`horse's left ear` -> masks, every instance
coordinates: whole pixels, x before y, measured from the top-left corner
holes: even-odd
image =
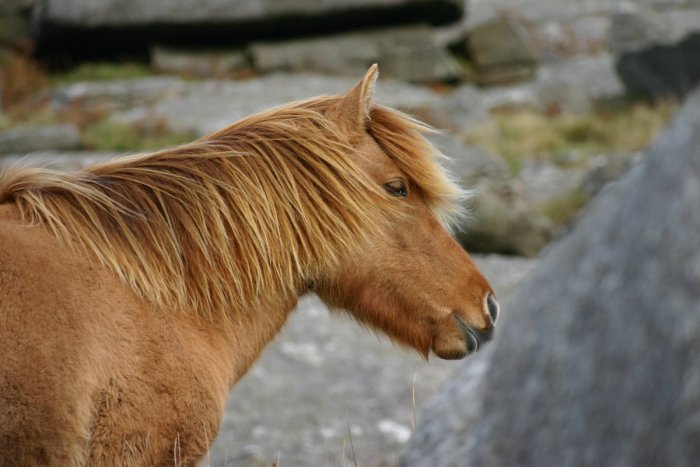
[[[374,88],[379,73],[377,64],[373,64],[368,70],[363,78],[351,89],[344,96],[336,108],[329,113],[328,117],[335,120],[349,131],[354,132],[358,132],[365,129],[369,116]]]

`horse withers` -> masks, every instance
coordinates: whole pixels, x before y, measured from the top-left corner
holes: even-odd
[[[190,144],[152,154],[121,158],[71,174],[16,166],[0,174],[0,430],[0,465],[189,465],[204,455],[217,434],[229,391],[279,331],[302,294],[315,291],[329,306],[340,308],[399,343],[448,359],[465,357],[490,338],[499,308],[488,283],[445,228],[463,193],[450,182],[437,160],[439,154],[423,136],[431,129],[401,113],[371,102],[377,69],[374,65],[360,82],[343,96],[319,97],[258,113]]]

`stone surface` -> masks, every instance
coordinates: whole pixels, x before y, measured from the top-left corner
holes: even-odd
[[[664,34],[671,34],[675,42],[692,31],[697,31],[700,20],[700,4],[695,0],[589,0],[581,2],[574,2],[559,0],[467,0],[468,15],[461,21],[459,28],[452,26],[448,29],[466,31],[505,15],[516,15],[526,21],[530,37],[542,59],[546,61],[566,59],[577,56],[587,56],[610,51],[609,35],[616,33],[610,29],[613,16],[642,10],[653,11],[658,21],[667,25]]]
[[[151,65],[157,70],[168,73],[174,73],[204,77],[213,77],[226,75],[246,69],[249,65],[244,51],[237,49],[186,49],[157,45],[151,48]]]
[[[78,96],[95,95],[111,90],[119,97],[114,101],[119,101],[124,94],[129,100],[143,99],[142,105],[131,105],[127,110],[115,114],[111,117],[117,121],[135,123],[156,119],[167,124],[170,129],[179,132],[191,132],[201,135],[217,130],[254,112],[292,101],[324,94],[339,94],[345,92],[355,84],[358,78],[331,77],[311,74],[275,74],[255,79],[240,81],[219,81],[215,80],[191,83],[173,79],[168,86],[158,86],[158,79],[146,79],[143,86],[137,84],[138,80],[123,83],[118,86],[91,84],[84,85],[80,93],[74,88],[65,89],[63,95],[71,93]],[[429,112],[438,112],[443,101],[440,95],[426,88],[388,79],[380,79],[377,86],[376,99],[383,104],[411,111],[424,108]],[[129,86],[129,89],[120,89],[120,86]]]
[[[625,94],[625,88],[615,72],[615,59],[611,54],[603,53],[594,56],[573,58],[565,61],[546,64],[539,67],[535,80],[515,86],[490,88],[483,92],[483,102],[486,108],[491,109],[502,107],[524,106],[543,111],[560,111],[568,113],[586,113],[596,100],[616,98]]]
[[[611,51],[616,54],[637,51],[657,45],[668,45],[676,43],[691,34],[700,32],[700,4],[696,2],[679,2],[674,5],[655,3],[648,5],[641,3],[630,4],[610,16],[609,45]]]
[[[624,53],[618,56],[616,67],[617,71],[629,94],[636,96],[647,96],[655,98],[663,98],[682,99],[700,83],[700,31],[674,44],[655,45],[639,50]]]
[[[291,30],[292,23],[315,18],[327,19],[345,16],[356,21],[369,17],[375,23],[382,18],[375,17],[380,13],[385,15],[384,21],[390,23],[391,16],[401,14],[441,23],[455,20],[461,16],[464,2],[457,0],[306,0],[291,2],[284,2],[271,0],[161,0],[144,2],[139,0],[46,0],[43,20],[51,24],[76,26],[81,28],[140,26],[158,24],[223,24],[250,23],[260,25],[267,23],[283,27],[280,23],[287,22],[286,30]]]
[[[452,130],[458,133],[464,133],[485,125],[489,124],[490,120],[490,116],[484,104],[480,90],[471,84],[461,84],[454,89],[451,93],[444,96],[433,118],[439,120],[434,124],[439,128]]]
[[[618,182],[604,190],[568,236],[550,248],[512,299],[518,306],[499,329],[485,370],[473,367],[479,360],[466,361],[454,379],[422,415],[417,433],[402,463],[406,466],[581,466],[696,465],[700,456],[700,391],[700,371],[697,362],[700,357],[700,251],[697,240],[700,221],[700,93],[693,94],[666,131],[649,147],[643,161]],[[454,390],[461,384],[476,384],[470,394]],[[455,413],[446,419],[446,408]]]
[[[649,8],[639,7],[614,14],[611,19],[609,35],[609,46],[611,51],[616,54],[637,51],[655,45],[673,42],[673,33],[668,22],[662,15]]]
[[[624,95],[624,87],[615,73],[614,57],[606,52],[592,56],[577,58],[540,67],[536,81],[540,98],[547,108],[557,104],[561,110],[581,113],[587,111],[591,103],[597,100],[615,98]],[[581,103],[581,99],[589,104]]]
[[[467,43],[471,59],[476,67],[477,74],[476,79],[483,84],[502,84],[530,78],[533,76],[537,62],[537,53],[531,41],[525,25],[514,16],[504,16],[471,29],[467,37]]]
[[[492,180],[508,180],[511,176],[509,168],[503,158],[486,153],[477,147],[465,144],[455,137],[448,134],[431,135],[430,140],[447,158],[445,165],[451,174],[465,186],[469,186],[481,178],[485,177]]]
[[[554,20],[568,20],[574,18],[594,15],[609,12],[619,6],[624,2],[605,0],[588,0],[584,2],[573,2],[558,0],[469,0],[468,9],[469,13],[467,19],[470,26],[476,26],[497,18],[505,13],[516,13],[527,21]]]
[[[471,217],[465,228],[456,234],[460,242],[468,251],[483,252],[494,252],[527,256],[535,256],[553,237],[555,228],[551,221],[532,207],[523,197],[522,188],[519,182],[510,180],[491,180],[483,178],[471,186],[474,195],[470,203]]]
[[[660,12],[671,29],[673,37],[680,39],[694,33],[697,33],[700,29],[700,5],[696,2],[691,2],[678,9],[668,10],[663,10]]]
[[[618,179],[638,162],[641,158],[641,153],[617,153],[619,154],[600,155],[593,158],[587,169],[587,172],[581,181],[579,188],[584,195],[591,198],[598,194],[607,184]]]
[[[104,107],[109,110],[132,108],[143,105],[152,105],[161,100],[175,98],[184,94],[190,87],[186,81],[173,77],[162,76],[136,79],[101,81],[86,81],[57,87],[51,91],[49,96],[52,107],[57,110],[64,109],[73,105]]]
[[[372,63],[380,63],[382,73],[387,76],[408,81],[428,82],[457,80],[461,75],[461,68],[444,48],[437,45],[429,27],[422,25],[347,33],[337,35],[300,39],[291,41],[258,43],[252,45],[249,49],[255,69],[261,72],[280,71],[300,71],[361,76]]]
[[[519,174],[519,178],[522,184],[523,192],[523,196],[531,203],[538,205],[560,199],[578,188],[583,182],[588,173],[585,167],[562,167],[543,161],[524,161]]]
[[[526,22],[529,35],[541,59],[546,61],[567,59],[571,57],[589,55],[607,51],[607,38],[611,15],[631,2],[623,0],[616,1],[602,0],[588,0],[584,2],[573,2],[558,0],[469,0],[467,8],[469,13],[465,19],[466,28],[470,29],[498,18],[503,15],[516,15]]]
[[[73,125],[64,124],[56,125],[13,129],[0,133],[0,153],[26,153],[34,151],[50,149],[63,150],[77,149],[80,145],[80,138],[77,130]]]

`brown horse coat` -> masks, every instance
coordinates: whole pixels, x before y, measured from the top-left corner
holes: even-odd
[[[301,294],[314,290],[329,304],[348,309],[357,319],[387,333],[395,341],[447,358],[459,358],[476,349],[477,342],[490,333],[496,313],[488,306],[491,289],[468,257],[443,229],[435,214],[448,213],[457,193],[430,154],[435,150],[419,135],[426,128],[399,113],[370,104],[369,98],[376,74],[376,67],[347,95],[337,98],[319,98],[258,114],[189,145],[155,154],[115,160],[72,175],[37,169],[10,168],[0,178],[0,465],[187,465],[201,457],[216,437],[229,390],[280,330]]]

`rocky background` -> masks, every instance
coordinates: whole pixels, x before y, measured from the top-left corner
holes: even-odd
[[[196,138],[253,112],[288,101],[347,90],[373,62],[380,66],[377,100],[413,114],[444,131],[433,140],[450,158],[449,167],[462,183],[475,189],[471,220],[457,234],[491,282],[504,308],[503,328],[491,349],[462,363],[423,360],[367,332],[343,316],[333,316],[313,297],[304,299],[283,332],[233,392],[221,432],[206,462],[210,465],[354,465],[385,466],[404,465],[601,465],[608,453],[618,466],[646,462],[619,447],[648,436],[658,441],[637,450],[662,464],[693,465],[699,461],[681,439],[697,439],[681,409],[661,396],[658,412],[640,415],[642,408],[655,403],[651,392],[623,390],[625,380],[658,392],[649,378],[652,366],[672,366],[662,376],[691,403],[693,386],[681,379],[695,334],[656,334],[656,323],[673,319],[695,326],[674,310],[698,311],[697,249],[677,232],[692,232],[692,203],[663,212],[678,196],[689,203],[697,188],[697,97],[662,144],[644,157],[644,151],[700,80],[700,1],[520,0],[307,0],[292,2],[267,0],[0,0],[0,167],[18,160],[72,170],[115,155],[164,148]],[[634,167],[636,172],[637,188],[603,188]],[[636,344],[628,348],[625,322],[637,320],[649,339],[630,337]],[[667,257],[691,265],[664,276]],[[656,438],[650,433],[651,419],[670,429]],[[663,178],[663,156],[678,161]],[[583,218],[578,214],[602,190],[601,197]],[[614,420],[641,424],[639,430],[627,430]],[[447,380],[445,387],[420,415],[423,407]],[[628,242],[643,230],[650,238]],[[533,422],[550,426],[548,430],[532,430]],[[656,446],[679,450],[674,458]],[[660,247],[663,240],[671,242],[670,253]],[[629,226],[616,224],[626,212]],[[676,230],[664,232],[657,225],[671,225]],[[528,283],[511,299],[524,278]],[[644,354],[648,366],[634,360]]]

